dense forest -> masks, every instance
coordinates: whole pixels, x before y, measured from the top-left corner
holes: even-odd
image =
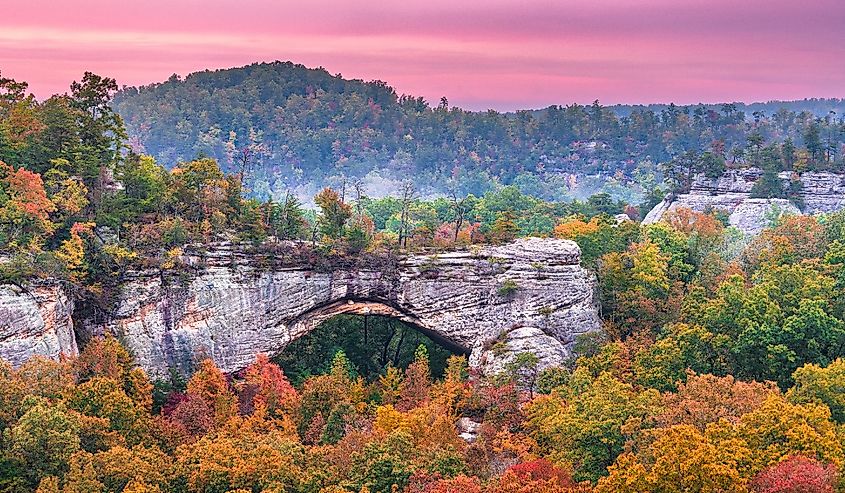
[[[510,113],[466,111],[450,105],[446,97],[434,105],[417,96],[399,95],[387,83],[344,79],[324,71],[290,63],[274,62],[227,70],[205,71],[138,88],[123,88],[115,98],[115,110],[125,119],[133,148],[169,166],[203,156],[214,157],[227,172],[244,172],[252,197],[280,199],[291,188],[304,201],[324,186],[337,186],[346,180],[364,180],[373,195],[397,194],[400,181],[411,176],[425,196],[439,193],[482,194],[501,185],[516,185],[522,192],[547,200],[583,199],[594,193],[608,192],[616,199],[634,201],[649,193],[662,176],[655,164],[671,160],[687,152],[714,151],[737,163],[746,161],[748,138],[760,139],[765,143],[790,141],[794,146],[810,148],[814,154],[825,153],[830,164],[842,169],[843,121],[845,105],[842,100],[812,100],[758,104],[617,106],[588,105],[552,106],[542,110]]]
[[[388,493],[671,492],[843,492],[845,425],[845,212],[816,216],[772,216],[764,233],[750,239],[727,225],[719,211],[697,212],[679,208],[651,226],[636,222],[650,203],[620,200],[606,193],[571,202],[546,200],[526,191],[518,159],[477,165],[496,180],[476,196],[455,191],[440,198],[423,198],[418,184],[403,182],[397,197],[371,198],[365,185],[355,179],[317,192],[313,211],[288,192],[273,200],[245,190],[260,172],[254,151],[267,143],[231,144],[240,160],[214,159],[215,153],[192,148],[188,157],[160,161],[138,152],[112,103],[117,82],[88,72],[64,94],[38,102],[23,83],[0,77],[0,279],[5,283],[62,282],[85,309],[109,310],[115,281],[130,269],[157,269],[162,276],[187,274],[181,251],[192,244],[229,241],[330,269],[335,261],[499,243],[526,235],[568,238],[581,246],[583,263],[597,273],[604,330],[576,340],[577,358],[559,367],[540,369],[533,354],[518,354],[498,375],[481,375],[419,338],[413,352],[396,355],[390,321],[372,320],[371,345],[354,338],[348,329],[354,320],[329,321],[315,340],[299,342],[300,359],[260,356],[245,370],[226,376],[207,359],[187,378],[145,375],[115,337],[92,338],[79,356],[56,361],[34,358],[18,368],[0,364],[0,489],[11,492],[219,492]],[[800,116],[747,118],[725,109],[732,123],[704,125],[708,146],[654,158],[669,186],[682,188],[690,172],[715,173],[726,166],[760,166],[767,170],[839,169],[843,158],[833,119]],[[452,118],[486,118],[446,106],[431,109],[420,102],[419,115],[444,121],[419,130],[442,131],[441,151],[462,153]],[[686,139],[667,131],[663,113],[642,141],[611,138],[635,147],[654,138]],[[305,133],[354,126],[341,120],[327,128],[318,120],[289,124]],[[392,104],[377,97],[391,90],[372,83],[372,107]],[[678,109],[679,128],[696,129],[695,118]],[[616,127],[630,129],[631,123],[598,106]],[[316,93],[297,97],[303,108],[322,104]],[[421,162],[401,172],[432,177]],[[561,119],[559,132],[589,131]],[[490,114],[492,121],[518,122],[521,116]],[[184,139],[187,125],[173,122],[170,131]],[[354,91],[342,98],[335,87],[336,103],[363,97]],[[326,76],[341,88],[361,85]],[[559,108],[563,115],[592,108]],[[785,190],[759,190],[765,197]],[[392,359],[374,353],[394,350]]]
[[[463,357],[451,356],[437,380],[425,346],[419,346],[406,368],[388,365],[372,378],[364,379],[353,361],[369,354],[365,345],[355,344],[359,355],[339,351],[293,385],[279,366],[262,356],[241,372],[227,376],[206,359],[189,379],[150,380],[115,338],[93,339],[78,357],[54,361],[35,358],[16,369],[0,365],[0,483],[5,491],[72,492],[240,492],[579,493],[714,492],[842,492],[840,478],[845,462],[845,405],[843,401],[845,330],[845,215],[783,218],[745,248],[712,216],[679,210],[664,221],[644,228],[631,221],[620,225],[574,219],[560,224],[555,234],[578,240],[599,272],[606,330],[578,341],[579,358],[568,365],[539,370],[530,354],[519,355],[498,375],[481,375],[469,370]]]

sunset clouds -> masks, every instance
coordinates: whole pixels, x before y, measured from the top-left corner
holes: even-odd
[[[452,103],[475,109],[537,107],[555,103],[588,102],[598,98],[605,103],[675,101],[683,104],[702,101],[784,99],[845,96],[845,4],[840,0],[649,0],[643,1],[601,0],[516,1],[494,0],[361,1],[315,0],[300,3],[275,0],[149,0],[142,2],[117,2],[110,0],[32,0],[24,3],[0,0],[0,70],[4,75],[28,81],[39,97],[63,90],[86,69],[116,77],[121,84],[142,84],[163,80],[171,74],[241,65],[257,61],[290,60],[356,78],[385,80],[402,92],[423,95],[434,101],[445,94]]]

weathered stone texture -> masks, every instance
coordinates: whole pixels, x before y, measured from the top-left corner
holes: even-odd
[[[88,329],[95,334],[109,332],[119,337],[148,372],[162,375],[172,368],[187,374],[201,357],[212,357],[224,371],[235,371],[248,365],[258,353],[277,353],[294,340],[316,328],[322,321],[341,313],[389,315],[407,322],[456,350],[469,354],[471,365],[489,369],[500,368],[514,352],[531,351],[541,358],[541,365],[558,364],[569,357],[576,335],[599,329],[600,323],[595,297],[596,282],[593,274],[580,266],[580,251],[575,243],[566,240],[525,238],[503,246],[487,246],[476,250],[404,257],[391,265],[353,268],[316,269],[305,262],[293,267],[276,266],[230,245],[219,245],[201,253],[188,253],[182,261],[198,267],[196,273],[181,282],[152,271],[127,273],[117,307],[106,323],[88,324]],[[30,354],[56,355],[67,343],[26,351],[70,326],[62,319],[37,314],[58,311],[33,300],[30,304],[11,309],[6,334],[9,344],[0,348],[0,356],[13,357],[17,363]],[[1,307],[22,303],[22,295],[7,291],[0,298]],[[509,281],[517,288],[508,294],[499,289]]]
[[[25,290],[11,285],[0,285],[0,357],[17,366],[33,356],[41,356],[56,359],[62,354],[70,356],[78,354],[72,317],[73,304],[59,285],[46,285],[32,286]]]
[[[562,240],[522,239],[508,245],[482,248],[475,252],[450,252],[435,256],[411,256],[400,260],[395,272],[372,270],[335,270],[323,273],[306,268],[261,269],[219,261],[233,256],[212,251],[213,262],[186,286],[163,286],[161,277],[139,274],[127,282],[119,308],[105,328],[123,339],[146,369],[160,374],[170,366],[186,372],[200,357],[211,356],[223,370],[234,371],[250,363],[257,352],[276,353],[330,317],[342,313],[394,315],[457,349],[471,354],[473,365],[485,365],[491,348],[498,339],[509,340],[509,333],[528,326],[534,328],[533,346],[520,337],[519,349],[538,351],[545,364],[555,364],[568,355],[576,334],[599,329],[600,323],[594,299],[595,281],[593,275],[579,266],[580,252],[574,243]],[[518,286],[510,296],[498,292],[508,279]]]
[[[644,219],[643,224],[650,224],[659,221],[664,214],[679,207],[685,207],[696,211],[719,210],[729,214],[729,223],[749,235],[755,235],[769,225],[774,209],[781,213],[792,214],[813,214],[833,212],[845,207],[845,175],[823,172],[805,172],[800,175],[802,209],[786,199],[773,199],[751,198],[751,189],[763,173],[759,168],[730,169],[718,179],[710,179],[700,175],[695,177],[688,193],[671,196],[653,208]],[[794,176],[792,172],[782,172],[779,176],[785,187]]]

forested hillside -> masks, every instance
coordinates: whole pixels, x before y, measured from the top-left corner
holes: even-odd
[[[290,63],[274,62],[233,69],[201,72],[144,87],[123,89],[115,98],[115,110],[124,118],[133,149],[151,155],[168,167],[203,156],[215,157],[226,171],[245,172],[250,193],[259,198],[279,198],[289,189],[299,190],[300,197],[316,192],[322,185],[339,185],[343,180],[364,178],[372,195],[396,192],[398,182],[411,176],[425,194],[451,191],[479,195],[499,185],[515,184],[523,192],[548,200],[563,200],[603,191],[632,202],[651,192],[662,177],[656,165],[687,153],[711,151],[742,163],[752,139],[756,146],[784,142],[841,155],[843,104],[842,100],[811,100],[748,105],[648,106],[552,106],[542,110],[511,113],[466,111],[450,105],[445,98],[433,104],[415,96],[400,96],[387,83],[346,80],[321,69],[310,69]]]
[[[746,248],[712,216],[679,210],[658,224],[645,226],[573,219],[559,223],[556,235],[577,240],[600,275],[606,331],[578,340],[579,359],[541,371],[531,354],[523,353],[496,375],[482,375],[469,369],[464,358],[453,356],[439,366],[422,345],[402,368],[388,364],[370,373],[365,361],[373,353],[361,342],[310,364],[320,374],[286,372],[263,355],[242,371],[227,376],[206,358],[191,377],[151,380],[114,337],[91,340],[79,356],[58,361],[34,358],[15,369],[0,361],[0,486],[11,492],[129,492],[466,493],[639,493],[651,492],[828,493],[842,491],[841,475],[845,462],[845,408],[841,383],[845,377],[844,345],[845,216],[784,218]],[[348,329],[336,332],[349,340]]]

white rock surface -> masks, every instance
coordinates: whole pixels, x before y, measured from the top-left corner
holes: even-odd
[[[596,282],[593,274],[579,266],[580,251],[575,243],[566,240],[525,238],[506,245],[486,247],[474,252],[452,252],[434,256],[411,256],[401,260],[394,270],[334,270],[322,273],[308,268],[262,269],[243,262],[229,260],[239,256],[225,248],[209,252],[208,267],[184,285],[164,285],[160,277],[147,272],[131,275],[112,320],[97,331],[109,331],[119,336],[146,370],[161,375],[170,367],[187,373],[201,357],[210,356],[224,371],[235,371],[251,363],[257,353],[276,353],[329,318],[341,313],[390,315],[410,323],[431,336],[469,354],[472,365],[486,364],[491,343],[504,338],[516,352],[531,351],[540,357],[542,366],[559,364],[569,355],[576,335],[601,328],[595,297]],[[498,290],[507,281],[513,281],[518,289],[508,296]]]
[[[782,215],[799,215],[803,212],[787,199],[774,199],[748,198],[739,203],[733,210],[729,216],[729,224],[749,235],[758,235],[763,229],[772,225],[773,220]]]
[[[482,369],[486,374],[495,374],[505,370],[507,363],[520,353],[530,352],[539,358],[541,368],[553,365],[558,365],[567,360],[571,355],[570,347],[574,339],[568,338],[561,340],[536,327],[525,326],[517,328],[506,333],[501,340],[503,347],[492,346],[489,350],[478,353],[479,361],[470,361]]]
[[[13,285],[0,285],[0,357],[16,366],[34,356],[40,356],[57,359],[63,354],[70,356],[78,354],[72,319],[73,305],[62,288],[57,285],[44,285],[28,287],[25,291]]]
[[[481,429],[481,424],[467,417],[460,417],[455,424],[460,437],[468,443],[472,443],[476,440]]]
[[[804,206],[804,212],[808,214],[827,213],[836,211],[845,208],[845,175],[823,172],[813,172],[811,173],[803,173],[801,177]]]
[[[509,357],[527,350],[539,356],[541,366],[560,364],[569,357],[576,335],[600,329],[594,274],[580,267],[580,251],[575,243],[566,240],[527,238],[505,245],[427,256],[410,256],[376,267],[317,269],[305,263],[292,267],[272,267],[272,259],[223,244],[202,252],[187,252],[183,262],[198,269],[184,280],[163,278],[158,271],[127,273],[116,310],[103,322],[81,321],[93,335],[108,332],[116,334],[148,372],[161,375],[172,369],[188,373],[201,358],[212,357],[224,371],[235,371],[248,365],[258,353],[275,353],[335,315],[344,313],[392,316],[412,324],[425,333],[458,351],[469,353],[471,364],[491,371],[502,367]],[[0,286],[0,356],[16,365],[37,354],[57,359],[61,354],[74,355],[78,352],[74,332],[73,305],[59,285],[42,285],[24,291],[13,286]],[[508,294],[499,288],[512,283],[517,288]],[[504,341],[505,349],[500,343],[494,356],[490,350],[497,341]]]
[[[709,179],[701,175],[695,177],[688,193],[671,196],[655,206],[644,218],[643,224],[651,224],[657,222],[669,211],[684,207],[700,212],[711,210],[719,210],[729,214],[729,223],[749,235],[756,235],[764,228],[769,226],[771,219],[776,213],[787,214],[813,214],[834,212],[845,207],[845,175],[823,172],[804,172],[799,177],[802,185],[801,196],[803,210],[786,199],[769,199],[751,198],[751,190],[763,172],[757,168],[744,168],[742,169],[731,169],[718,179]],[[786,187],[794,177],[792,172],[783,172],[778,175]]]

